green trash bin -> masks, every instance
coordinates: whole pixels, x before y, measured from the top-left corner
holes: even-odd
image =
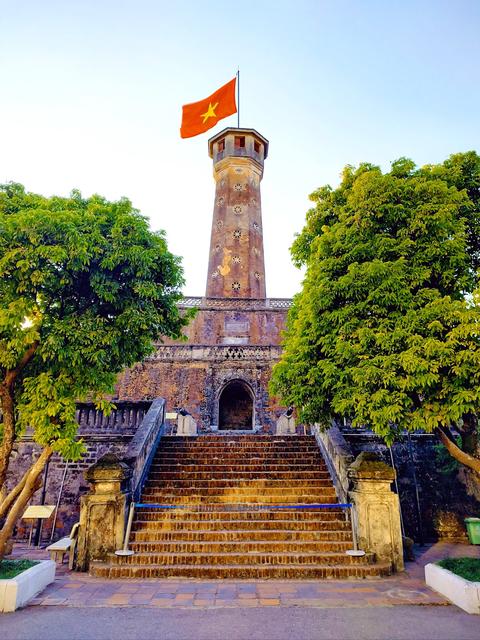
[[[470,518],[465,518],[466,527],[470,543],[473,544],[480,544],[480,518],[472,517],[468,517]]]

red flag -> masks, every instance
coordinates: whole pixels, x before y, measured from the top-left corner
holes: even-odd
[[[208,97],[198,102],[187,104],[182,107],[182,122],[180,131],[182,139],[195,136],[205,132],[217,124],[218,121],[237,112],[237,108],[235,99],[236,77],[235,77]]]

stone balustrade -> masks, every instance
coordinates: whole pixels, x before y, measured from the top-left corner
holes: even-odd
[[[378,562],[389,563],[394,571],[402,571],[404,567],[403,560],[403,547],[400,514],[400,505],[398,495],[392,491],[391,485],[395,478],[395,470],[372,453],[363,452],[355,458],[351,448],[336,423],[327,430],[322,430],[319,425],[313,425],[312,431],[326,461],[340,501],[352,503],[353,507],[358,544],[362,550],[375,554]]]
[[[91,487],[90,492],[81,498],[80,515],[80,529],[76,568],[80,570],[87,570],[91,562],[104,560],[108,554],[122,547],[128,506],[131,500],[138,500],[151,463],[161,438],[165,432],[165,400],[160,398],[153,401],[129,445],[123,459],[111,454],[105,455],[86,471],[85,476]]]
[[[348,471],[355,458],[351,449],[337,425],[333,422],[331,426],[328,430],[324,430],[318,425],[312,426],[312,433],[315,437],[318,445],[322,452],[326,461],[340,500],[344,502],[348,502],[348,496],[350,485],[350,481],[348,475]]]

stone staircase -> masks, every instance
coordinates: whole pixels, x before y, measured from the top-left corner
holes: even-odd
[[[166,509],[139,507],[135,513],[130,546],[135,553],[127,558],[111,555],[107,563],[92,563],[91,572],[95,576],[117,578],[156,578],[179,577],[206,578],[342,578],[378,576],[390,573],[389,565],[375,564],[373,556],[353,557],[344,553],[352,547],[351,528],[341,508],[311,508],[289,509],[288,505],[328,503],[335,504],[337,499],[327,468],[313,436],[278,437],[265,435],[229,435],[165,438],[156,453],[142,497],[142,503],[172,505],[182,508]]]

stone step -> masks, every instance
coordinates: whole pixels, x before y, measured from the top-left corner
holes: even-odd
[[[324,472],[327,470],[318,465],[313,465],[306,463],[299,463],[294,465],[282,464],[272,464],[264,465],[256,463],[246,463],[244,460],[241,464],[235,465],[221,463],[215,464],[211,463],[197,464],[193,462],[187,463],[160,463],[162,464],[152,463],[150,468],[150,472],[176,472],[180,473],[187,472],[196,472],[207,473],[209,469],[214,473],[231,472],[246,472],[253,473],[265,471],[272,472],[293,472],[300,471],[313,473],[317,472]]]
[[[197,483],[178,485],[154,483],[144,488],[142,496],[160,495],[180,497],[185,495],[190,496],[219,496],[221,502],[225,502],[225,496],[267,496],[278,497],[280,501],[287,496],[299,496],[304,495],[309,497],[336,496],[335,491],[332,486],[324,483],[312,485],[303,482],[293,486],[282,483],[275,485],[249,482],[244,484],[235,483],[230,486],[223,483],[215,483],[211,485],[203,483]]]
[[[286,521],[273,521],[221,520],[217,518],[210,520],[177,520],[169,521],[147,520],[135,520],[133,526],[133,531],[150,531],[163,532],[184,530],[205,531],[215,532],[251,530],[253,527],[258,531],[278,530],[279,529],[290,532],[305,531],[311,532],[316,531],[320,532],[344,530],[350,532],[351,530],[350,524],[343,521],[316,521],[312,520]]]
[[[189,489],[194,492],[198,489],[204,489],[219,490],[231,488],[241,489],[248,488],[255,490],[271,489],[304,488],[331,488],[331,480],[326,478],[322,479],[315,478],[307,479],[290,479],[287,483],[285,480],[258,478],[239,478],[225,479],[221,478],[207,479],[185,479],[181,476],[169,479],[156,478],[154,474],[150,474],[149,479],[145,486],[144,491],[154,488],[166,488]]]
[[[351,528],[345,529],[319,530],[265,529],[237,529],[227,530],[217,528],[210,530],[194,530],[185,528],[169,531],[151,529],[135,530],[131,533],[131,543],[159,543],[167,541],[187,541],[210,542],[224,541],[225,542],[245,540],[253,541],[328,541],[351,542]]]
[[[193,450],[180,451],[176,449],[159,448],[154,457],[155,461],[167,457],[205,459],[219,457],[225,457],[234,459],[249,458],[259,458],[263,460],[273,460],[278,459],[295,461],[295,459],[306,457],[316,460],[323,461],[318,449],[298,450],[267,450],[262,447],[257,450],[248,451],[241,449],[220,449],[210,450],[206,449],[197,451]]]
[[[313,522],[317,524],[335,522],[347,522],[341,510],[334,508],[326,510],[300,510],[292,511],[285,509],[276,511],[262,510],[257,511],[247,510],[224,510],[212,509],[203,511],[196,508],[172,510],[156,509],[142,509],[135,512],[135,522],[154,522],[159,523],[180,522],[212,522],[220,524],[231,522],[240,523],[261,522],[263,527],[270,523],[292,523]]]
[[[333,566],[340,564],[345,565],[362,565],[367,564],[373,560],[371,554],[357,557],[347,555],[343,552],[326,552],[322,553],[314,552],[291,553],[278,551],[272,553],[266,552],[260,553],[248,552],[229,553],[223,552],[208,553],[204,552],[190,553],[139,553],[129,556],[117,556],[113,554],[109,554],[109,563],[120,565],[162,565],[166,566],[173,565],[253,565],[258,564],[262,565],[319,564]]]
[[[260,437],[237,434],[236,436],[224,435],[220,437],[210,438],[204,435],[192,436],[177,440],[173,437],[164,437],[161,442],[162,446],[188,447],[205,446],[216,446],[220,447],[231,446],[258,446],[263,445],[267,447],[273,447],[277,446],[290,447],[316,446],[316,441],[314,437],[309,437],[305,438],[301,437],[265,436]]]
[[[343,579],[377,577],[390,575],[390,565],[386,564],[356,565],[340,565],[332,566],[316,564],[262,565],[177,565],[173,566],[145,565],[118,565],[98,563],[92,563],[90,572],[94,577],[109,578],[139,578],[144,579],[185,578],[208,579],[329,579],[338,580]]]
[[[328,552],[335,553],[343,553],[352,547],[352,543],[348,541],[318,541],[314,540],[306,541],[283,540],[271,541],[246,540],[226,541],[221,540],[213,541],[193,541],[184,540],[180,541],[161,541],[133,542],[129,545],[131,550],[140,555],[144,554],[156,556],[167,554],[219,554],[227,553],[240,554],[263,553],[276,554],[281,553],[296,554],[311,553],[324,554]]]
[[[276,442],[287,442],[295,440],[299,442],[304,441],[315,441],[315,436],[308,434],[295,434],[290,436],[259,433],[245,434],[235,434],[227,435],[220,433],[208,433],[195,436],[191,436],[173,435],[165,436],[165,441],[180,442],[211,441],[225,441],[228,437],[228,440],[252,441],[257,440],[257,441]]]
[[[171,437],[163,439],[153,461],[141,499],[142,503],[170,505],[178,508],[169,509],[138,507],[135,512],[130,545],[134,555],[121,557],[110,554],[106,563],[92,563],[91,572],[100,577],[128,577],[151,578],[184,577],[210,579],[333,578],[369,577],[388,574],[390,566],[374,563],[372,554],[356,557],[345,554],[352,546],[351,525],[338,501],[326,464],[312,436],[275,437],[263,435],[235,435],[225,434],[194,437]],[[318,508],[314,504],[330,504],[332,508]],[[277,510],[274,505],[288,506]],[[293,508],[299,504],[306,508]]]
[[[220,480],[233,481],[237,480],[241,481],[256,480],[277,480],[286,483],[292,481],[298,481],[302,480],[308,482],[315,480],[325,480],[332,483],[328,471],[301,471],[271,472],[267,471],[251,472],[230,471],[218,472],[213,472],[206,469],[203,471],[151,471],[149,474],[149,481],[194,481],[198,480],[207,481],[215,481]]]
[[[269,447],[265,445],[258,445],[254,447],[245,447],[237,445],[225,446],[222,447],[218,446],[187,447],[175,446],[166,446],[161,443],[155,455],[157,457],[164,454],[175,455],[192,455],[205,456],[211,454],[232,454],[257,455],[269,456],[273,455],[294,456],[301,454],[308,454],[314,456],[319,455],[319,450],[317,446],[310,446],[300,447],[296,446],[288,447]]]
[[[174,465],[173,472],[178,466],[187,467],[192,467],[194,471],[203,471],[207,469],[212,469],[212,471],[221,471],[224,469],[232,471],[238,470],[253,471],[300,471],[304,470],[319,471],[328,471],[327,467],[319,460],[311,459],[305,456],[300,456],[294,460],[279,457],[275,461],[271,458],[265,459],[258,457],[254,457],[248,458],[244,456],[239,456],[236,458],[230,458],[226,456],[217,456],[201,458],[182,456],[158,459],[153,461],[151,467],[152,471],[170,471],[162,468]],[[163,467],[158,470],[157,467]]]
[[[251,506],[260,505],[268,507],[270,505],[286,506],[291,505],[299,506],[321,504],[334,504],[338,501],[334,494],[291,494],[287,495],[277,494],[235,494],[233,491],[225,494],[208,495],[190,494],[181,495],[160,493],[154,494],[146,494],[142,496],[142,503],[147,504],[156,504],[174,507],[205,506],[210,505],[213,507],[216,505],[242,505],[243,508],[247,509]]]

